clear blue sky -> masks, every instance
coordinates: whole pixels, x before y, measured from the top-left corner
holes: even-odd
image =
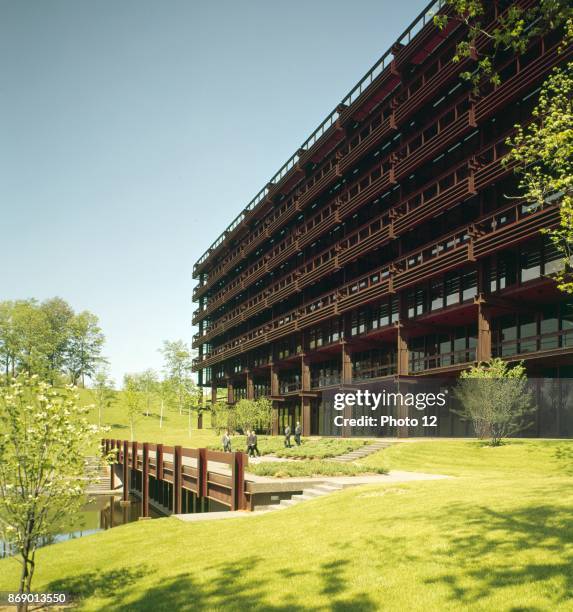
[[[105,353],[111,362],[113,375],[118,382],[125,372],[162,367],[158,349],[164,339],[192,340],[192,264],[425,6],[423,0],[311,0],[225,0],[202,2],[187,0],[0,0],[0,221],[3,261],[0,284],[0,299],[63,297],[77,310],[88,309],[98,315],[107,339]]]

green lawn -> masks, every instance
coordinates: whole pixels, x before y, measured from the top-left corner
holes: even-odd
[[[572,610],[573,593],[573,442],[516,441],[498,448],[485,447],[476,442],[430,441],[398,444],[363,462],[370,465],[455,475],[448,480],[365,486],[347,490],[279,512],[249,518],[189,525],[170,518],[136,523],[39,551],[34,590],[68,590],[83,595],[85,610],[358,610],[505,611]],[[0,561],[0,590],[15,588],[19,567],[14,560]]]
[[[270,476],[278,478],[300,477],[323,476],[353,476],[363,474],[379,474],[388,471],[382,466],[371,466],[361,465],[354,463],[343,463],[335,461],[323,460],[303,460],[299,461],[279,462],[265,462],[248,466],[248,472],[262,476]]]

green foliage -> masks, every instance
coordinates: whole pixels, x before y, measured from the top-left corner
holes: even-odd
[[[84,453],[101,433],[100,428],[89,423],[85,416],[89,408],[80,406],[77,394],[72,388],[56,389],[34,376],[22,375],[0,390],[0,520],[0,531],[4,540],[11,543],[19,553],[22,564],[22,571],[19,588],[21,592],[29,592],[34,571],[36,549],[42,539],[57,532],[63,521],[72,520],[80,507],[88,480],[85,473]]]
[[[332,461],[318,460],[302,460],[300,461],[278,462],[264,462],[253,465],[249,465],[248,471],[259,476],[270,476],[278,478],[322,476],[352,476],[368,474],[382,474],[387,473],[386,468],[379,466],[367,466],[355,463],[344,463]]]
[[[502,439],[518,432],[527,426],[527,419],[532,409],[532,398],[527,386],[526,370],[521,363],[511,368],[503,359],[495,358],[486,363],[481,363],[462,372],[454,394],[460,402],[461,408],[456,411],[461,417],[472,421],[477,436],[481,439],[489,437],[491,446],[498,446]]]
[[[74,383],[94,374],[96,365],[102,362],[101,354],[104,338],[96,316],[86,311],[76,314],[68,304],[60,298],[53,298],[40,303],[36,300],[0,301],[0,362],[5,381],[21,372],[38,375],[54,384],[60,381],[64,373],[68,375],[70,381]]]
[[[512,51],[517,54],[524,54],[532,40],[556,29],[563,29],[562,49],[573,40],[573,7],[570,0],[541,0],[532,7],[525,9],[515,4],[511,5],[499,19],[495,27],[488,30],[484,21],[488,4],[485,0],[446,0],[453,10],[452,16],[442,14],[434,16],[434,24],[443,31],[451,19],[462,23],[467,29],[467,36],[458,43],[453,61],[458,62],[469,57],[477,61],[474,69],[461,73],[462,78],[470,82],[478,94],[481,81],[488,80],[495,85],[500,85],[500,78],[494,67],[494,58],[501,51]],[[479,41],[484,41],[480,46]]]
[[[135,439],[135,426],[138,418],[142,415],[143,395],[141,388],[140,381],[136,375],[130,374],[125,374],[124,379],[122,397],[127,414],[129,423],[131,439],[133,442]]]
[[[94,398],[96,407],[98,411],[98,425],[102,426],[102,418],[106,410],[110,408],[116,398],[112,380],[110,379],[107,367],[103,364],[95,373],[93,380],[93,385],[92,394]]]
[[[542,87],[537,107],[533,110],[533,121],[525,128],[516,125],[516,135],[507,141],[511,149],[504,163],[516,163],[516,171],[520,177],[520,191],[527,201],[537,207],[543,207],[546,203],[558,199],[560,203],[560,225],[554,230],[545,230],[562,257],[562,269],[556,275],[559,288],[565,292],[573,294],[573,91],[573,61],[560,68],[555,68]]]
[[[225,402],[217,402],[211,406],[211,425],[216,431],[218,435],[224,430],[227,429],[231,432],[235,431],[237,427],[234,408],[230,406]]]
[[[235,427],[244,432],[251,429],[262,432],[270,432],[272,420],[272,402],[266,398],[259,398],[254,400],[241,399],[235,406],[234,411],[235,415]]]
[[[175,341],[165,341],[161,350],[164,357],[164,369],[165,379],[171,391],[167,395],[170,405],[175,406],[181,415],[184,410],[197,409],[199,404],[199,391],[192,378],[192,355],[190,350],[182,340]]]
[[[366,441],[362,440],[327,438],[320,439],[312,438],[304,438],[300,447],[295,445],[290,448],[285,448],[283,442],[282,437],[280,437],[281,446],[274,453],[280,457],[314,459],[325,459],[334,457],[348,453],[365,445]]]

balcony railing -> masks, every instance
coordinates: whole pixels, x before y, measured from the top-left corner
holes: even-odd
[[[353,382],[358,382],[393,375],[397,373],[397,367],[395,362],[388,364],[381,364],[368,368],[355,366],[354,369],[352,378]]]
[[[212,353],[205,356],[203,363],[207,366],[293,332],[352,309],[358,304],[377,299],[394,291],[414,284],[423,279],[440,274],[475,260],[477,251],[482,256],[533,236],[538,235],[542,227],[553,227],[558,221],[558,208],[555,204],[538,211],[520,204],[511,204],[505,209],[478,221],[395,261],[311,302],[305,306],[295,309],[268,323],[215,349]],[[499,220],[509,215],[515,220],[499,226]]]
[[[322,388],[331,386],[340,385],[341,381],[341,373],[327,375],[311,376],[311,388]]]
[[[460,364],[468,364],[476,361],[476,348],[472,347],[444,353],[420,356],[411,355],[409,367],[411,373],[413,373]]]
[[[390,48],[382,56],[348,93],[336,107],[321,123],[290,158],[286,161],[270,180],[266,187],[260,190],[246,207],[231,223],[226,229],[212,244],[209,248],[199,259],[194,267],[194,275],[198,272],[201,267],[233,231],[237,228],[250,212],[254,210],[266,197],[269,191],[269,186],[278,183],[294,168],[300,158],[317,143],[334,126],[340,115],[340,111],[356,102],[368,88],[372,86],[376,80],[389,65],[394,58],[394,51]],[[398,42],[400,47],[410,42],[416,34],[426,26],[436,13],[444,5],[444,0],[433,0],[418,16],[399,38]]]
[[[534,352],[569,348],[573,350],[573,328],[567,329],[508,340],[504,340],[500,342],[494,342],[492,346],[492,352],[495,357],[507,357],[523,355]]]

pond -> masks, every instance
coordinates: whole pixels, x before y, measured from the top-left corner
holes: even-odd
[[[84,505],[76,520],[57,534],[46,539],[42,544],[43,546],[67,540],[86,536],[137,520],[141,514],[141,502],[136,496],[130,496],[131,503],[127,505],[120,505],[121,496],[94,495],[87,497]],[[4,542],[0,539],[0,558],[8,556],[11,552]],[[149,512],[150,518],[157,518],[163,516],[150,506]]]

